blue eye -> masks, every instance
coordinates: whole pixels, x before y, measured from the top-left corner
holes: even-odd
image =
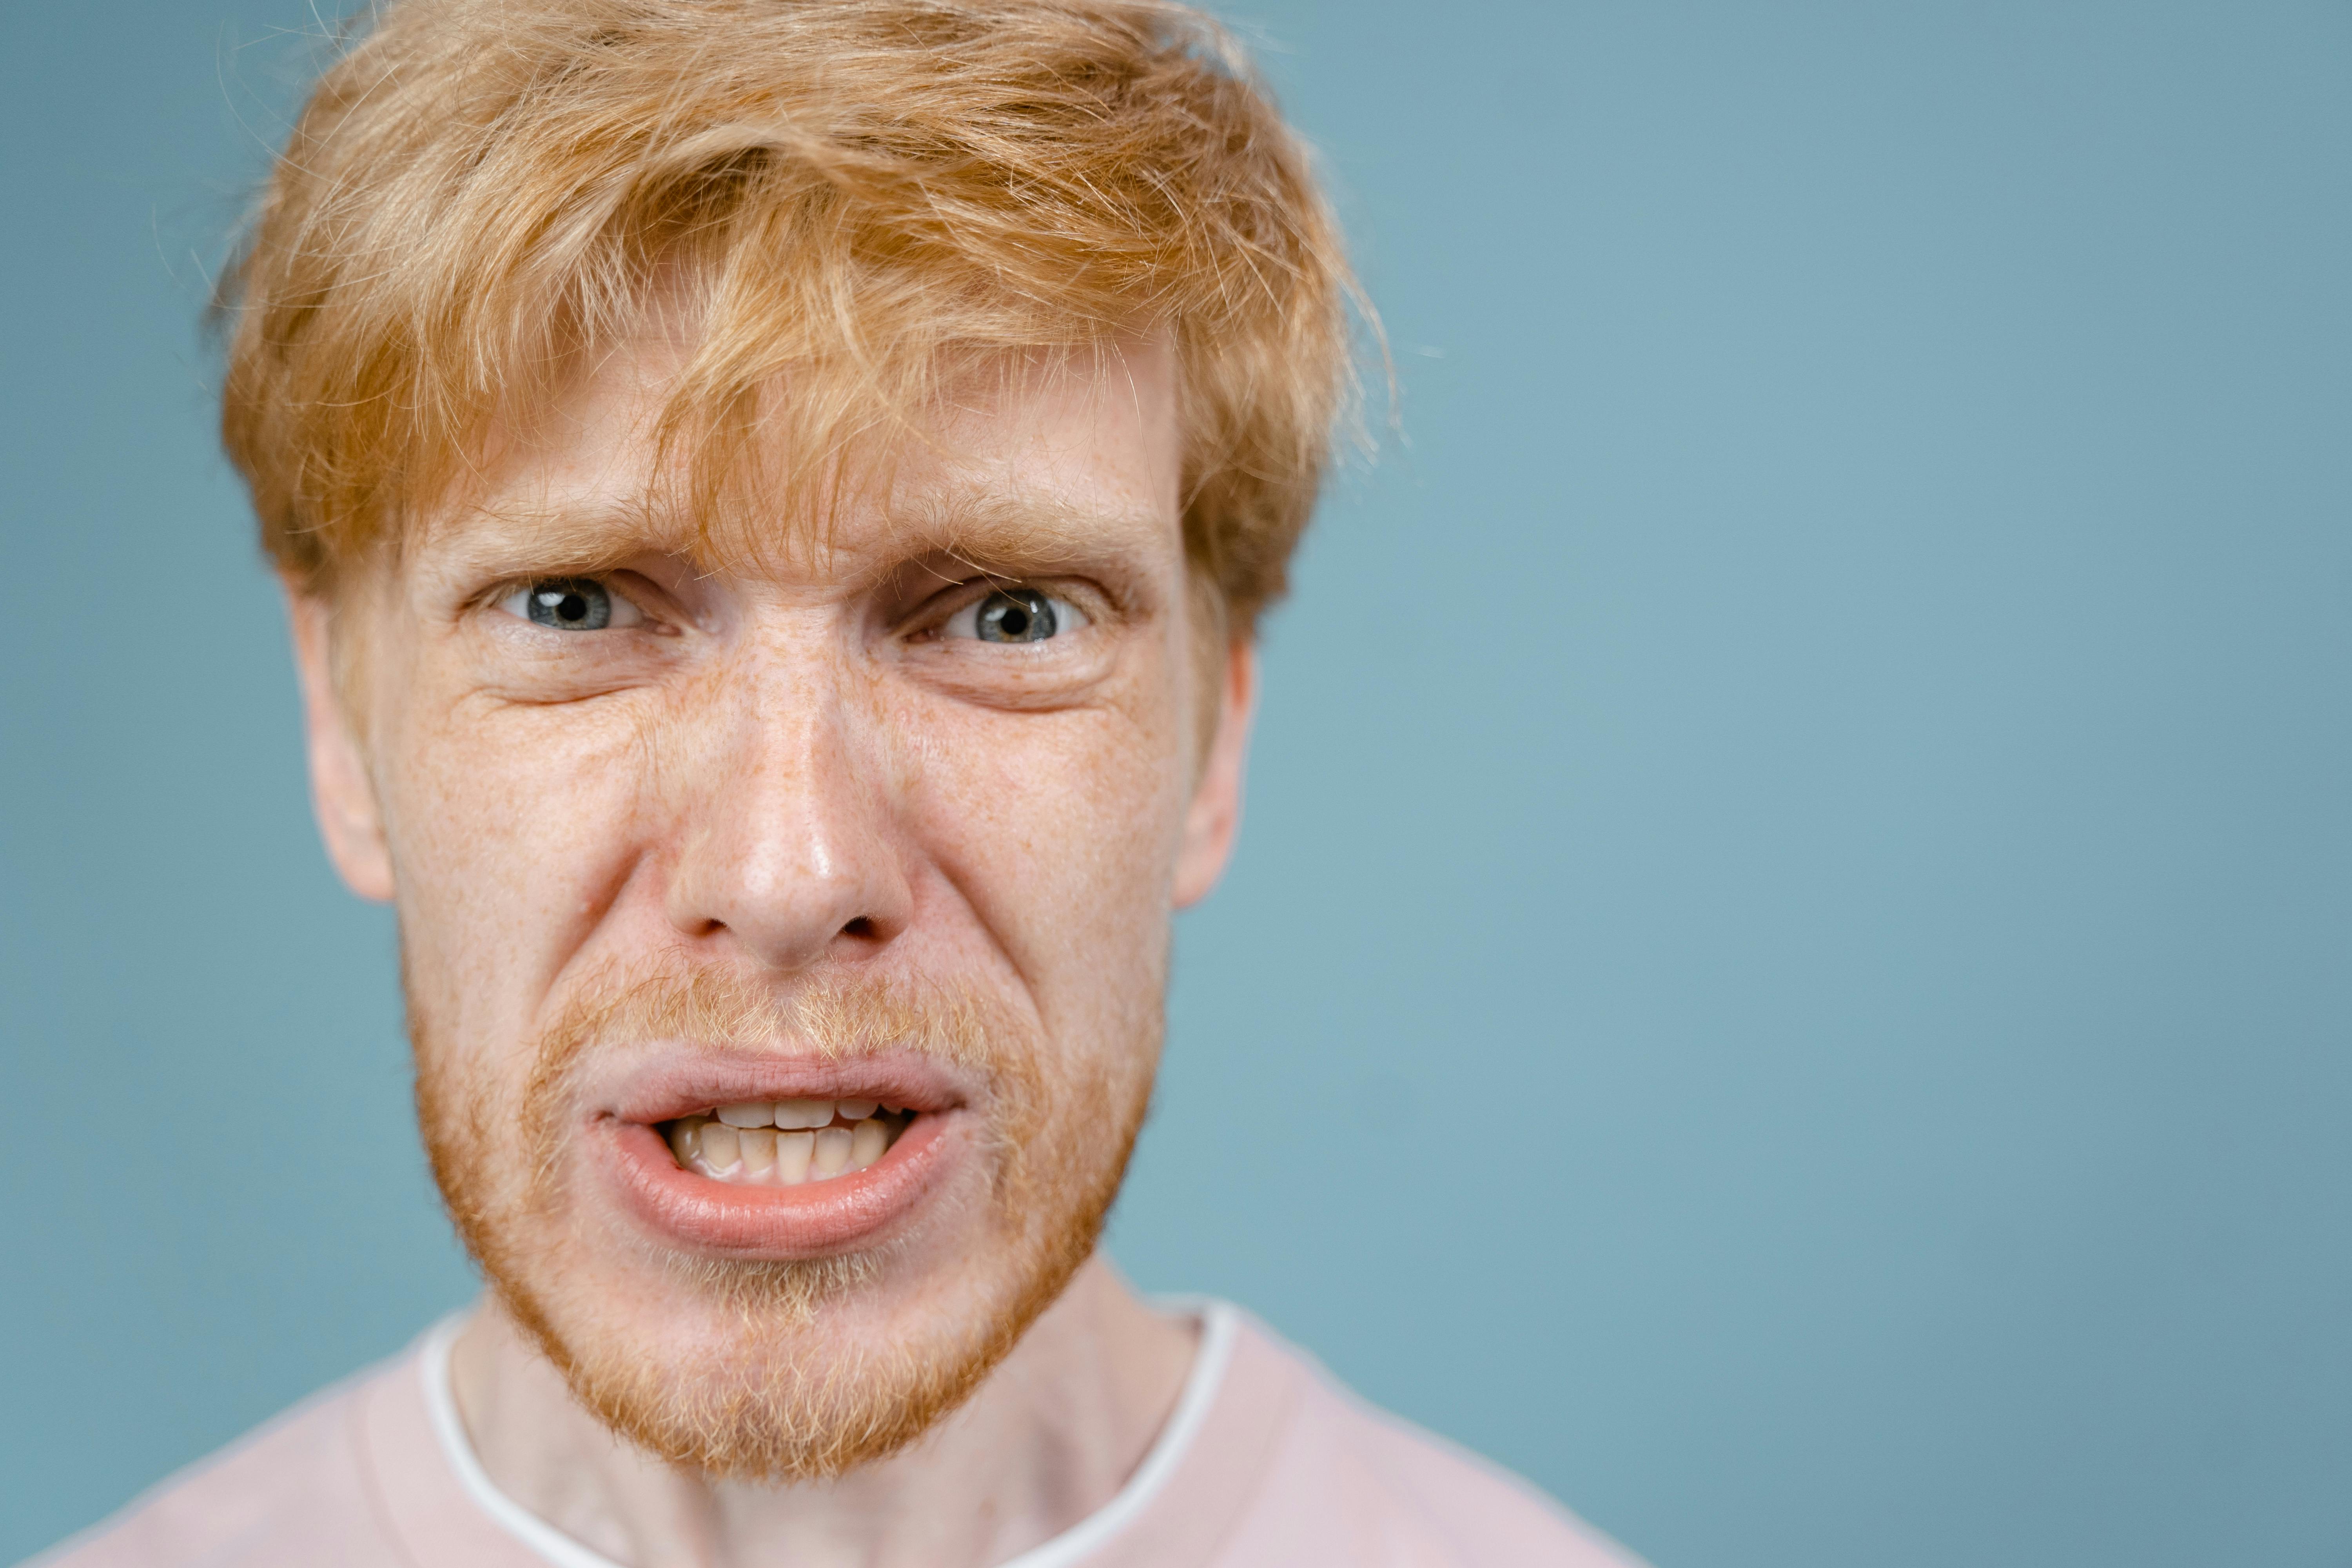
[[[1015,586],[995,590],[957,611],[941,629],[946,636],[1003,644],[1035,644],[1078,629],[1087,624],[1085,616],[1066,601],[1031,588]]]
[[[1044,595],[1027,588],[996,591],[981,603],[975,618],[977,637],[985,641],[1017,643],[1041,641],[1056,635],[1057,619],[1053,603]]]
[[[611,595],[602,584],[584,579],[541,580],[530,585],[522,595],[527,618],[536,624],[563,630],[586,631],[604,629],[611,625],[613,609]]]
[[[646,617],[630,599],[595,578],[551,577],[530,580],[525,585],[509,590],[498,603],[498,608],[533,624],[565,632],[590,632],[642,626]]]

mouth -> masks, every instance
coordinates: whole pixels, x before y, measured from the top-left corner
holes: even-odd
[[[793,1099],[776,1101],[748,1101],[718,1106],[656,1124],[679,1169],[733,1186],[785,1187],[828,1181],[876,1166],[911,1125],[916,1113],[874,1100]]]
[[[591,1159],[624,1211],[663,1244],[717,1255],[772,1258],[813,1258],[877,1244],[917,1223],[929,1194],[972,1162],[978,1121],[964,1086],[935,1061],[902,1055],[849,1064],[779,1062],[775,1058],[667,1058],[623,1082],[606,1110],[592,1118]]]

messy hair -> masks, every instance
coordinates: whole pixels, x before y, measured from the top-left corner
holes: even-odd
[[[218,299],[226,337],[224,445],[249,485],[266,552],[299,589],[323,594],[478,467],[491,429],[525,426],[573,374],[682,293],[691,350],[658,418],[658,437],[714,520],[753,445],[803,495],[963,372],[1010,353],[1102,353],[1142,333],[1173,344],[1182,389],[1185,547],[1239,633],[1284,589],[1286,563],[1311,510],[1350,391],[1350,279],[1338,231],[1303,150],[1228,37],[1202,15],[1163,0],[400,0],[381,7],[320,79],[270,178]]]

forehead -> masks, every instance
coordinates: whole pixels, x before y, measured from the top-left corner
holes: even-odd
[[[856,446],[813,463],[795,445],[797,400],[824,397],[822,380],[777,382],[719,462],[665,440],[663,421],[689,354],[678,342],[646,337],[597,357],[545,408],[492,429],[476,481],[425,521],[413,544],[426,555],[520,550],[580,569],[655,552],[685,558],[711,572],[843,577],[924,550],[969,551],[1044,565],[1115,550],[1181,550],[1181,438],[1176,353],[1161,340],[1136,340],[1089,352],[1001,353],[977,358],[940,377],[915,407],[875,412]]]

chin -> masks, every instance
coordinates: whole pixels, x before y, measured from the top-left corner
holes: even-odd
[[[667,1461],[730,1479],[775,1482],[829,1479],[896,1453],[923,1435],[978,1389],[1091,1255],[1141,1121],[1148,1080],[1109,1124],[1113,1139],[1087,1143],[1056,1116],[1036,1131],[1035,1145],[1065,1152],[1042,1166],[995,1137],[941,1135],[941,1175],[898,1225],[818,1257],[751,1256],[688,1240],[650,1224],[587,1135],[552,1166],[562,1176],[536,1193],[522,1164],[495,1170],[464,1131],[444,1126],[427,1142],[450,1211],[500,1306],[562,1374],[577,1398],[619,1436]],[[670,1176],[709,1182],[680,1166]]]
[[[775,1481],[828,1479],[899,1450],[962,1403],[999,1363],[1090,1251],[1091,1237],[1075,1257],[940,1279],[897,1247],[808,1260],[672,1260],[666,1266],[580,1270],[552,1253],[547,1269],[502,1269],[490,1277],[499,1300],[589,1408],[624,1437],[667,1460],[732,1479]]]
[[[904,1448],[972,1394],[1091,1255],[1148,1106],[1157,1034],[1073,1061],[987,998],[929,988],[802,989],[792,1007],[719,978],[689,973],[594,994],[538,1044],[527,1080],[486,1081],[483,1057],[439,1049],[425,1011],[412,1005],[420,1120],[436,1177],[457,1226],[502,1307],[587,1406],[620,1435],[669,1461],[721,1476],[773,1480],[828,1478]]]

